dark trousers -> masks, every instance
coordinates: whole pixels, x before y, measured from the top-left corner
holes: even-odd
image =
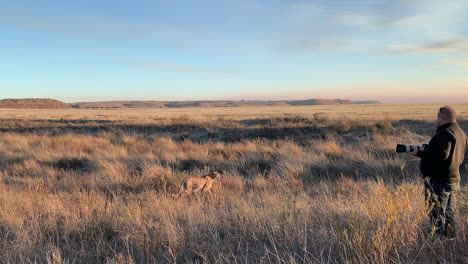
[[[454,235],[456,230],[456,220],[455,198],[456,192],[460,187],[458,183],[454,184],[450,184],[430,182],[427,178],[424,182],[425,184],[425,199],[429,214],[433,230],[437,234],[444,235]]]

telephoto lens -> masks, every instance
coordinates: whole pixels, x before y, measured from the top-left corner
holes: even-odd
[[[407,146],[402,144],[397,144],[396,148],[396,152],[398,153],[402,153],[407,152]]]
[[[414,150],[423,151],[424,151],[426,147],[427,149],[427,145],[425,143],[423,146],[405,145],[401,144],[397,144],[396,148],[396,152],[399,153],[406,153],[414,151]]]

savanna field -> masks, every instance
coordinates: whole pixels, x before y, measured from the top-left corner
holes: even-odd
[[[432,237],[424,203],[422,182],[418,171],[419,160],[408,155],[395,153],[396,143],[413,144],[427,143],[435,131],[435,119],[439,105],[377,105],[152,109],[121,109],[0,110],[0,263],[468,263],[468,187],[464,185],[458,194],[459,234],[457,240],[447,241]],[[212,194],[198,194],[185,198],[175,198],[183,178],[190,176],[201,176],[215,170],[223,171],[221,182],[214,182]],[[468,104],[454,104],[461,128],[468,133]],[[466,162],[460,169],[465,183],[468,175]]]

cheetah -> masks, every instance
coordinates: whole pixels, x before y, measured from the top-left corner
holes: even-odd
[[[211,188],[214,181],[222,179],[221,178],[221,174],[219,171],[215,171],[211,173],[203,176],[204,177],[188,177],[186,178],[182,181],[180,189],[177,195],[173,195],[176,196],[187,196],[191,194],[200,191],[201,189],[203,193],[211,193]]]

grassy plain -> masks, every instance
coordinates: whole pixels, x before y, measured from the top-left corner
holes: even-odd
[[[212,108],[208,107],[186,108],[124,109],[59,109],[55,110],[41,109],[27,110],[29,109],[0,109],[0,117],[4,119],[28,119],[32,120],[49,119],[60,119],[71,120],[75,119],[88,120],[108,120],[141,121],[145,123],[153,123],[163,119],[171,119],[179,117],[185,117],[194,120],[209,120],[222,118],[232,120],[240,120],[250,118],[261,118],[289,116],[294,115],[311,117],[315,114],[324,114],[330,117],[373,120],[380,120],[387,118],[394,120],[408,119],[415,120],[433,120],[433,116],[442,104],[429,104],[407,105],[402,104],[396,105],[378,104],[376,105],[328,105],[306,106],[284,106],[272,107],[268,106],[252,107],[222,107]],[[468,119],[468,103],[458,103],[452,104],[458,111],[459,118]]]
[[[359,105],[276,107],[96,110],[72,109],[48,110],[0,110],[0,262],[9,263],[263,263],[466,263],[468,259],[468,187],[463,187],[458,196],[460,231],[457,240],[448,241],[431,238],[423,197],[422,183],[418,171],[418,159],[394,152],[395,143],[426,144],[434,131],[434,118],[440,105]],[[171,197],[184,177],[200,175],[214,169],[225,171],[222,181],[214,186],[214,194],[210,196],[197,195],[186,199],[175,199]],[[455,104],[461,127],[468,132],[468,104]],[[465,179],[468,173],[464,164],[461,170]]]

